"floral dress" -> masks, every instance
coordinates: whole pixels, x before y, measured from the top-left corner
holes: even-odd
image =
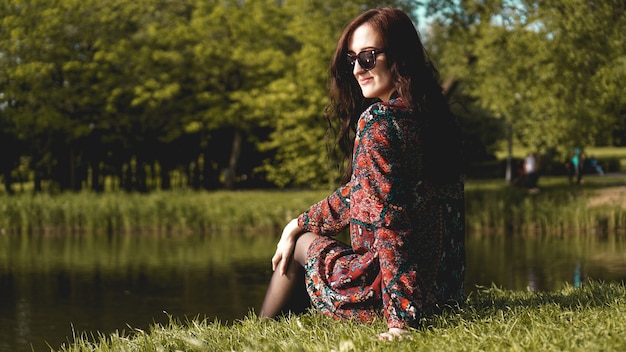
[[[421,318],[440,309],[444,305],[462,300],[465,268],[463,183],[460,174],[457,182],[442,185],[425,178],[423,167],[423,145],[420,140],[420,122],[399,98],[383,103],[375,103],[362,114],[358,122],[353,155],[353,173],[349,182],[299,216],[298,223],[302,229],[321,235],[309,247],[305,273],[306,286],[314,306],[324,314],[340,319],[356,319],[367,322],[383,313],[389,327],[403,328],[418,325]],[[342,230],[349,225],[351,246],[344,244],[330,237]]]

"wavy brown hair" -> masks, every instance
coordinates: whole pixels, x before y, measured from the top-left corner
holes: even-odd
[[[348,161],[353,153],[354,133],[359,116],[370,105],[377,100],[364,98],[359,85],[353,74],[353,70],[346,60],[349,40],[356,29],[366,23],[372,26],[381,36],[386,57],[393,79],[397,95],[415,114],[415,118],[422,119],[422,137],[425,147],[425,171],[433,180],[450,181],[457,179],[460,172],[460,130],[455,118],[451,113],[446,99],[438,82],[440,76],[427,56],[419,35],[410,18],[401,10],[390,8],[376,8],[363,13],[346,26],[339,40],[330,68],[331,79],[330,92],[330,100],[325,113],[329,123],[329,132],[335,131],[337,136],[336,143]],[[352,169],[349,162],[342,182],[348,182]]]

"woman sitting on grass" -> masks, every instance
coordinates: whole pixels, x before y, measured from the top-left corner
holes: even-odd
[[[285,226],[272,262],[274,272],[260,313],[260,317],[275,317],[283,311],[296,286],[304,283],[314,307],[324,314],[340,319],[356,318],[367,323],[377,316],[384,316],[389,329],[378,337],[391,340],[407,332],[407,328],[418,326],[422,318],[462,299],[465,268],[463,183],[460,167],[460,130],[437,81],[437,72],[427,58],[418,34],[409,17],[399,9],[382,8],[367,11],[351,22],[343,32],[331,65],[331,87],[328,117],[331,124],[339,123],[341,130],[338,142],[351,162],[346,173],[344,185]],[[349,226],[351,245],[344,244],[331,237]]]

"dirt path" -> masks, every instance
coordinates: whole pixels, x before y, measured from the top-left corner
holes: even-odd
[[[626,186],[616,186],[595,190],[594,195],[590,197],[587,204],[591,207],[599,206],[604,205],[618,205],[625,209],[626,209]]]

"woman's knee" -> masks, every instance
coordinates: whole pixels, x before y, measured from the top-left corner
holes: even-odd
[[[307,258],[308,249],[312,243],[319,235],[309,232],[303,234],[297,239],[294,254],[294,258],[297,262],[303,266],[306,264]]]

